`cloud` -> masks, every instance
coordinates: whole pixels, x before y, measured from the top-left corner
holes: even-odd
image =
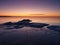
[[[29,14],[32,15],[46,15],[44,14]]]

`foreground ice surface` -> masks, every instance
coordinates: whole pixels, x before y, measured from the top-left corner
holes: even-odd
[[[59,45],[60,43],[60,32],[54,31],[55,30],[51,30],[44,28],[40,28],[26,27],[22,27],[24,28],[17,29],[13,29],[7,30],[3,28],[0,28],[0,45],[41,45],[39,44],[44,45],[48,45],[46,44],[51,45]]]

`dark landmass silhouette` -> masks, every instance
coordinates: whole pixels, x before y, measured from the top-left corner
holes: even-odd
[[[17,29],[25,27],[22,25],[20,26],[14,26],[14,29]]]
[[[18,29],[23,27],[25,27],[23,26],[28,27],[32,27],[39,28],[43,28],[44,26],[48,26],[50,24],[42,23],[33,23],[32,20],[27,19],[23,19],[23,20],[16,22],[12,23],[14,22],[7,22],[2,24],[8,27],[7,29],[9,29],[9,27],[14,26],[12,27]],[[10,29],[12,29],[11,27]]]
[[[38,23],[34,22],[33,24],[32,20],[28,19],[23,19],[23,20],[16,22],[8,22],[1,24],[7,27],[4,29],[17,29],[25,27],[31,27],[38,28],[42,28],[46,26],[47,26],[47,28],[51,30],[58,31],[60,32],[60,26],[53,25],[49,26],[49,24],[43,23]]]
[[[11,16],[0,16],[1,17],[13,17]]]
[[[13,23],[11,22],[7,22],[2,25],[13,25]]]
[[[52,26],[48,26],[47,28],[55,31],[59,31],[60,33],[60,26],[54,25],[50,25]]]
[[[44,26],[48,26],[50,24],[42,23],[30,23],[30,25],[28,26],[38,28],[43,28]]]

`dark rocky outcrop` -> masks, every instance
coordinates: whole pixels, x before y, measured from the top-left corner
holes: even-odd
[[[48,26],[50,24],[42,23],[32,23],[32,20],[27,19],[23,19],[23,20],[17,22],[11,23],[13,22],[7,22],[2,25],[4,25],[9,27],[14,26],[12,27],[16,29],[21,28],[25,26],[38,28],[43,28],[44,26]]]
[[[13,25],[13,23],[11,22],[7,22],[2,25]]]
[[[42,23],[32,23],[28,24],[32,27],[41,28],[45,27],[43,26],[48,26],[50,24]]]
[[[54,25],[50,26],[47,27],[47,28],[52,30],[59,31],[60,33],[60,26]]]
[[[32,21],[28,19],[23,19],[23,20],[16,22],[15,25],[27,25]]]
[[[23,28],[25,26],[22,25],[20,26],[14,26],[15,29]]]

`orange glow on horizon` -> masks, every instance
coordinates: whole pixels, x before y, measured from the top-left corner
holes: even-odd
[[[38,14],[34,13],[36,14],[32,13],[33,14],[25,13],[20,13],[22,14],[18,13],[1,13],[0,16],[60,16],[60,14],[56,13],[55,14],[53,13],[42,14]]]

